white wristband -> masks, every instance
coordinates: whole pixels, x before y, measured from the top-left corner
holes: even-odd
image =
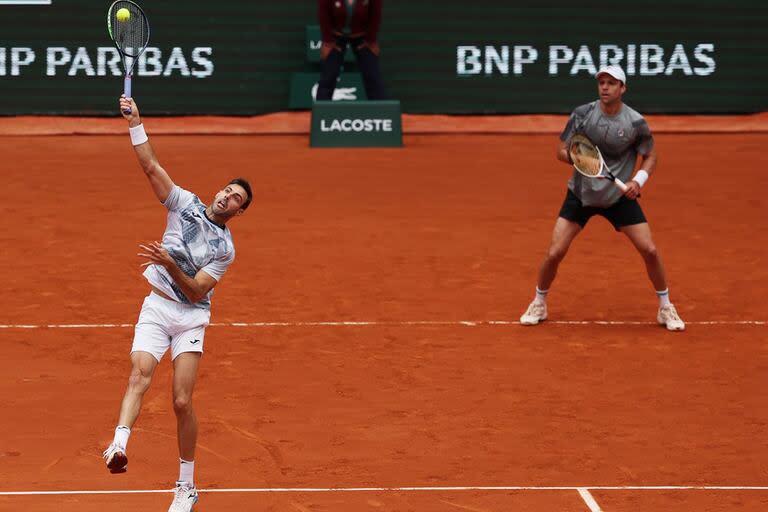
[[[641,188],[645,184],[649,177],[649,176],[648,172],[643,169],[639,169],[635,175],[632,179],[632,181],[635,181]]]
[[[137,146],[145,143],[149,140],[142,123],[137,126],[133,127],[129,127],[129,131],[131,139],[133,146]]]

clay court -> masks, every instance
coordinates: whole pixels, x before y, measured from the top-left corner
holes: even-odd
[[[310,150],[305,134],[235,135],[160,134],[149,118],[146,126],[161,161],[176,182],[207,200],[231,177],[242,175],[253,181],[257,197],[245,216],[231,222],[238,258],[216,290],[195,402],[200,424],[196,479],[201,495],[198,512],[231,510],[341,512],[379,511],[762,511],[768,508],[767,291],[768,204],[763,189],[768,130],[710,133],[704,130],[656,130],[660,163],[641,200],[668,271],[672,298],[688,327],[684,333],[670,333],[655,323],[657,301],[638,254],[604,219],[595,218],[575,243],[550,294],[550,319],[539,327],[522,327],[516,322],[532,297],[536,274],[562,200],[569,169],[554,160],[555,133],[421,133],[407,128],[404,149]],[[128,473],[113,476],[105,470],[100,453],[110,442],[128,372],[132,327],[148,288],[142,277],[136,245],[162,236],[166,212],[151,193],[120,123],[120,134],[78,135],[1,135],[3,186],[0,191],[5,292],[0,299],[0,511],[166,511],[178,466],[168,356],[162,361],[130,441]]]

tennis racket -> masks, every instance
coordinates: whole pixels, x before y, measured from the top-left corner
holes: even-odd
[[[569,155],[575,169],[583,175],[592,178],[602,178],[611,180],[623,192],[627,192],[627,185],[615,176],[605,162],[599,148],[585,136],[581,134],[576,134],[571,139],[569,143],[568,150]]]
[[[134,2],[127,0],[117,0],[109,7],[107,15],[107,26],[109,35],[121,56],[125,71],[124,86],[124,93],[127,98],[131,98],[132,84],[132,74],[135,63],[146,48],[149,42],[150,30],[147,18],[143,10]],[[131,113],[128,108],[125,113]]]

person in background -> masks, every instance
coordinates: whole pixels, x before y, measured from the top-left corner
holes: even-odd
[[[382,16],[382,0],[318,0],[318,18],[322,36],[321,55],[322,69],[315,100],[331,100],[340,74],[347,46],[351,45],[362,76],[368,100],[381,100],[386,98],[381,75],[379,61],[380,50],[378,42],[378,37]]]

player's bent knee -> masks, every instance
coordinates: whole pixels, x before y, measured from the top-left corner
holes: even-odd
[[[129,377],[128,384],[129,388],[135,392],[144,393],[148,389],[151,382],[151,376],[143,373],[139,370],[133,370]]]
[[[551,247],[548,252],[546,256],[547,263],[552,264],[559,264],[564,258],[567,252],[567,248],[557,247]]]
[[[656,246],[651,244],[647,246],[641,247],[639,250],[643,258],[648,261],[652,261],[657,260],[659,256],[657,250]]]
[[[189,413],[192,409],[192,401],[191,396],[187,395],[181,395],[179,396],[175,396],[173,403],[174,410],[177,415],[181,415]]]

